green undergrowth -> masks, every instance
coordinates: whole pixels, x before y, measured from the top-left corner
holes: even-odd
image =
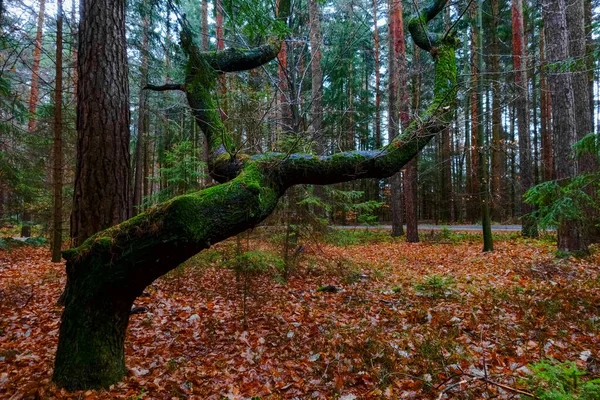
[[[600,399],[600,379],[586,380],[586,371],[579,369],[573,361],[560,362],[550,359],[546,359],[528,366],[534,373],[523,382],[539,400],[570,400],[574,399],[585,400],[595,400]],[[525,398],[530,399],[533,397],[526,397]]]
[[[450,276],[441,276],[436,274],[425,277],[422,281],[415,284],[415,289],[417,293],[423,296],[438,299],[450,297],[455,294],[456,280]]]
[[[258,250],[242,251],[237,251],[234,243],[225,243],[224,245],[203,251],[187,261],[184,265],[187,268],[191,268],[197,270],[202,270],[208,267],[227,268],[239,272],[255,275],[263,273],[273,276],[278,276],[282,273],[284,266],[284,262],[281,256],[277,253],[273,251]]]
[[[0,238],[0,250],[9,250],[15,248],[27,246],[36,247],[43,246],[47,244],[47,240],[42,237],[32,237],[28,238],[24,241],[18,240],[8,237],[9,238]]]
[[[347,246],[371,244],[392,242],[399,239],[392,238],[389,231],[384,230],[352,229],[330,229],[325,236],[324,234],[323,240],[327,243],[337,246],[343,247]]]

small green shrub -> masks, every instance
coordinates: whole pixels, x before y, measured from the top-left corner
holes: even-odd
[[[447,276],[431,275],[426,277],[423,281],[416,284],[415,289],[420,293],[425,296],[430,297],[435,299],[449,297],[454,293],[455,282],[454,278]]]
[[[584,400],[589,400],[600,399],[600,379],[588,380],[586,381],[582,379],[586,374],[586,372],[578,369],[577,365],[572,361],[562,362],[557,362],[553,360],[543,360],[528,366],[534,373],[524,381],[534,395],[541,400],[569,400],[573,399]]]

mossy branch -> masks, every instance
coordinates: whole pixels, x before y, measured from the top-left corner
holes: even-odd
[[[107,387],[121,379],[125,372],[124,341],[132,303],[145,287],[196,253],[261,222],[271,214],[288,186],[301,183],[327,184],[359,178],[390,176],[418,153],[434,135],[446,127],[451,119],[456,90],[455,40],[451,38],[437,41],[430,51],[435,61],[434,97],[430,106],[417,122],[413,122],[404,133],[381,150],[369,152],[346,152],[323,157],[300,154],[268,154],[251,157],[239,154],[230,135],[220,118],[215,98],[216,79],[219,73],[215,66],[216,59],[221,63],[220,70],[252,64],[260,65],[276,55],[276,46],[268,45],[258,52],[244,51],[231,51],[225,56],[200,52],[191,39],[191,32],[184,27],[181,34],[182,47],[188,56],[185,85],[185,92],[196,121],[205,134],[209,149],[209,171],[214,178],[224,183],[195,193],[177,197],[116,226],[94,235],[77,248],[63,252],[67,263],[67,286],[53,379],[60,385],[72,389],[86,389],[92,387]],[[442,0],[437,1],[419,17],[426,23],[441,8]],[[416,28],[416,33],[428,35],[424,28]]]

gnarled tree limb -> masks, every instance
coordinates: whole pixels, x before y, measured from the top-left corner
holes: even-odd
[[[196,253],[261,222],[271,213],[287,188],[299,183],[326,184],[368,177],[379,178],[392,175],[421,150],[433,136],[447,126],[452,113],[456,90],[455,40],[451,37],[443,40],[426,32],[426,23],[443,8],[445,0],[436,0],[432,6],[410,22],[412,36],[418,45],[429,50],[435,62],[434,99],[418,122],[413,122],[406,131],[383,149],[369,152],[347,152],[321,157],[304,154],[266,154],[255,156],[241,155],[236,151],[232,137],[221,121],[214,95],[217,75],[224,70],[237,70],[267,62],[275,57],[277,46],[269,44],[255,51],[227,51],[221,54],[200,52],[193,42],[190,30],[184,26],[181,33],[181,45],[188,58],[184,90],[196,121],[205,135],[209,146],[209,167],[211,175],[222,184],[195,193],[177,197],[118,225],[94,235],[77,248],[66,251],[68,281],[53,380],[67,389],[81,389],[107,387],[121,379],[125,372],[124,340],[132,303],[147,285]]]

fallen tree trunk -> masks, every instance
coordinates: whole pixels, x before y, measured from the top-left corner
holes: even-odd
[[[188,57],[186,82],[180,85],[148,86],[152,90],[184,90],[193,113],[209,144],[209,167],[211,175],[222,184],[195,193],[177,197],[118,225],[90,237],[80,247],[64,251],[68,279],[64,297],[65,309],[63,313],[53,379],[59,385],[68,389],[104,388],[119,381],[125,375],[124,342],[132,303],[149,284],[192,256],[216,243],[253,227],[268,217],[288,187],[298,184],[329,184],[361,178],[381,178],[391,176],[416,155],[450,120],[456,93],[455,39],[450,36],[441,38],[426,32],[426,25],[444,6],[446,0],[438,0],[420,15],[410,20],[409,29],[417,45],[431,53],[435,62],[434,98],[428,110],[400,136],[380,150],[365,152],[347,152],[321,157],[305,154],[282,154],[272,153],[250,156],[237,153],[229,134],[222,123],[214,99],[214,87],[219,73],[254,68],[276,57],[280,44],[276,42],[248,51],[200,52],[193,42],[189,31],[184,25],[181,35],[181,45]]]

